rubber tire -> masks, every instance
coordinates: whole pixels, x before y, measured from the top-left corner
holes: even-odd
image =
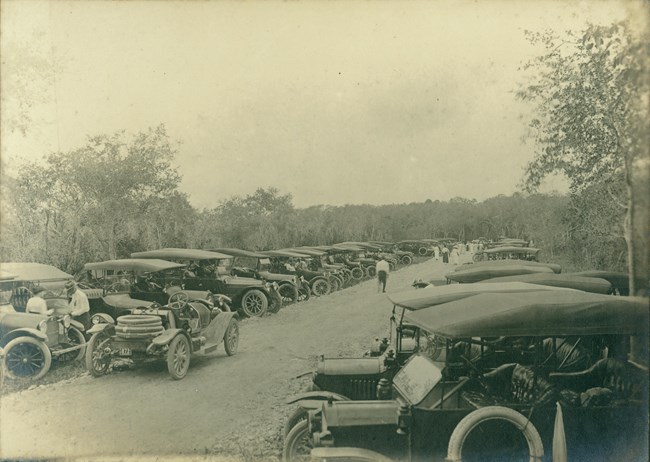
[[[333,276],[331,277],[330,277],[328,282],[330,283],[331,288],[331,292],[334,292],[342,289],[342,284],[341,280],[334,276]]]
[[[351,269],[351,274],[353,279],[357,281],[359,281],[363,279],[365,275],[364,270],[360,267],[355,267]]]
[[[472,256],[472,260],[475,262],[478,262],[482,260],[483,254],[481,253],[476,253]]]
[[[331,291],[331,286],[327,280],[319,278],[311,282],[311,290],[313,295],[317,296],[328,295]],[[323,289],[316,289],[317,286]]]
[[[143,326],[145,327],[137,326],[127,326],[117,325],[115,328],[116,332],[120,334],[156,334],[164,330],[163,325],[151,326]]]
[[[283,462],[292,462],[293,460],[294,447],[309,431],[308,424],[308,420],[301,420],[288,432],[284,440],[283,446],[282,459]]]
[[[121,324],[127,326],[141,326],[142,324],[149,325],[159,324],[162,325],[161,317],[150,315],[123,315],[117,318],[118,325]]]
[[[71,325],[68,329],[68,335],[72,334],[76,337],[77,343],[72,344],[71,346],[78,345],[86,345],[87,342],[83,333],[76,328]],[[67,358],[66,355],[62,361],[61,356],[57,357],[57,363],[62,363],[72,362],[80,360],[85,357],[85,346],[78,350],[76,357],[72,358],[73,357]],[[74,353],[71,352],[67,354]]]
[[[92,335],[86,347],[85,358],[85,362],[86,370],[88,370],[93,377],[98,377],[106,374],[110,368],[111,358],[109,357],[105,368],[101,369],[94,368],[93,353],[98,343],[102,342],[105,340],[110,340],[110,336],[103,332],[99,332]]]
[[[9,378],[20,380],[37,380],[44,376],[50,369],[52,360],[51,353],[48,347],[41,341],[35,338],[27,336],[22,336],[14,339],[7,343],[5,347],[3,347],[5,356],[3,362],[6,374]],[[37,348],[40,352],[42,356],[42,366],[35,374],[27,376],[17,376],[10,370],[7,364],[12,349],[21,344],[28,344]]]
[[[424,247],[420,247],[418,250],[418,254],[421,256],[426,256],[428,252],[428,249]]]
[[[310,299],[311,295],[311,289],[310,285],[306,282],[302,282],[301,287],[299,291],[300,297],[303,297],[299,300],[302,302],[308,301]]]
[[[409,255],[405,255],[401,257],[400,262],[401,263],[405,265],[409,265],[413,262],[413,258]]]
[[[262,291],[256,289],[252,289],[245,293],[241,300],[241,310],[244,315],[248,317],[258,317],[263,315],[267,311],[269,302],[266,296]],[[246,302],[253,296],[259,298],[261,306],[258,311],[252,311],[247,307]]]
[[[182,334],[178,334],[172,340],[169,345],[169,349],[167,355],[167,365],[170,376],[175,380],[182,380],[186,375],[190,365],[191,348],[188,339]],[[184,363],[179,371],[175,366],[174,359],[177,349],[184,349],[185,351]]]
[[[503,420],[509,422],[522,432],[528,444],[530,457],[529,462],[541,462],[544,455],[543,444],[540,436],[536,428],[524,415],[510,408],[499,406],[489,406],[473,411],[462,419],[455,428],[451,435],[448,446],[448,452],[446,461],[453,462],[462,462],[462,449],[468,435],[480,424],[490,420]]]
[[[372,278],[376,277],[376,267],[374,266],[367,266],[366,269],[366,274],[368,278]]]
[[[225,333],[223,338],[224,342],[224,347],[225,351],[228,356],[232,356],[236,354],[238,348],[239,338],[239,324],[236,319],[231,319]],[[236,338],[230,342],[228,340],[233,333]]]
[[[283,298],[283,304],[295,303],[298,301],[299,295],[299,290],[294,284],[290,283],[284,283],[279,286],[278,291]]]
[[[297,407],[289,417],[286,422],[284,428],[283,432],[283,436],[285,439],[293,427],[294,428],[300,421],[307,420],[308,415],[308,411],[301,407]]]
[[[272,313],[276,313],[280,311],[280,310],[284,305],[283,301],[279,293],[274,291],[270,294],[270,298],[267,310],[267,312]]]

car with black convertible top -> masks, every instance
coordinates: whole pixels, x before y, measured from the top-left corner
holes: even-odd
[[[521,460],[550,461],[553,440],[566,442],[566,454],[553,454],[571,460],[609,461],[637,460],[640,454],[647,454],[648,410],[648,299],[594,294],[568,289],[558,289],[539,292],[507,293],[485,293],[416,311],[406,311],[404,317],[407,322],[444,340],[444,351],[435,362],[424,355],[413,355],[395,375],[391,384],[378,385],[376,400],[325,400],[308,412],[308,419],[297,422],[284,439],[283,460],[303,460],[311,453],[327,460],[331,451],[332,457],[354,456],[360,449],[367,455],[375,452],[377,460]]]

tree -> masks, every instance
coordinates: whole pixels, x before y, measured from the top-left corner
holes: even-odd
[[[535,158],[527,167],[524,183],[529,190],[535,190],[545,176],[553,172],[563,172],[569,180],[572,194],[587,194],[590,190],[599,192],[598,200],[611,200],[624,202],[627,260],[632,293],[647,290],[650,273],[648,262],[650,227],[650,173],[649,140],[647,121],[650,114],[649,100],[650,90],[649,79],[650,49],[647,40],[639,40],[625,21],[608,27],[591,25],[581,34],[568,33],[561,37],[551,32],[528,35],[531,42],[545,47],[545,53],[524,65],[524,69],[536,72],[530,81],[522,85],[517,94],[520,99],[533,102],[536,117],[530,123],[532,137],[536,144]],[[626,189],[622,198],[618,186],[621,178],[625,180]],[[637,280],[645,281],[643,287],[634,287]]]

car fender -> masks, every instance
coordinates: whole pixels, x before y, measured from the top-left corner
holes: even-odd
[[[76,320],[72,319],[70,321],[71,326],[74,327],[80,331],[83,332],[85,331],[85,326],[80,322]]]
[[[91,323],[94,325],[103,323],[114,324],[115,324],[115,320],[109,315],[105,313],[96,313],[91,316]],[[95,318],[99,318],[101,320],[97,323],[93,322],[94,317]]]
[[[95,324],[85,333],[90,334],[94,334],[100,332],[107,331],[105,330],[114,331],[114,325],[110,323],[109,323],[98,323],[100,324]]]
[[[26,336],[32,337],[42,341],[47,341],[47,335],[40,331],[36,329],[30,328],[19,328],[13,330],[1,338],[0,342],[0,346],[4,346],[10,341],[17,337]]]
[[[177,328],[172,329],[167,329],[161,334],[155,337],[151,341],[152,345],[161,346],[167,345],[178,335],[185,335],[190,341],[190,347],[192,343],[184,330]]]
[[[307,409],[313,409],[320,408],[321,401],[349,401],[349,398],[343,395],[331,392],[323,391],[308,391],[310,392],[305,392],[294,395],[287,400],[285,404],[292,404],[300,401],[299,405]],[[304,402],[306,406],[302,406]]]

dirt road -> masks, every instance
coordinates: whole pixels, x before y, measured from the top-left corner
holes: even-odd
[[[368,281],[342,291],[285,308],[275,315],[241,321],[240,351],[234,357],[227,357],[222,348],[207,356],[194,356],[187,377],[180,381],[171,380],[164,365],[114,371],[105,377],[93,378],[86,373],[73,379],[3,396],[0,405],[0,458],[114,456],[181,454],[199,456],[207,455],[236,460],[277,460],[281,452],[281,432],[284,421],[293,408],[284,404],[287,397],[302,390],[309,380],[293,378],[314,368],[317,356],[359,356],[368,349],[373,338],[386,336],[392,305],[383,294],[377,293],[375,281]],[[413,279],[439,277],[452,267],[432,259],[403,269],[390,275],[388,292],[408,290]]]

